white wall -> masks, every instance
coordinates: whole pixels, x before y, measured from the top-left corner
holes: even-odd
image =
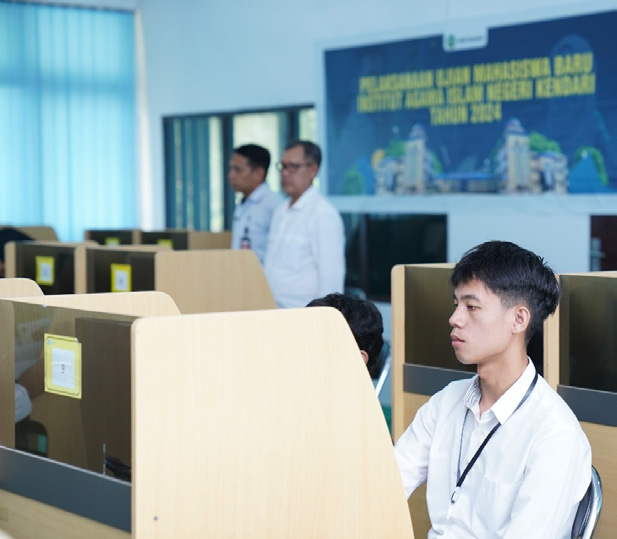
[[[589,11],[591,3],[562,0],[519,0],[515,2],[488,2],[484,0],[390,0],[376,1],[307,0],[298,3],[284,0],[136,0],[138,10],[138,55],[144,58],[140,74],[142,105],[140,112],[141,137],[141,226],[146,227],[164,227],[164,196],[162,116],[174,114],[213,112],[322,102],[319,50],[334,44],[357,44],[420,36],[465,20],[472,25],[479,19],[500,24],[540,19]],[[423,211],[427,206],[449,207],[449,258],[452,262],[467,248],[489,236],[500,236],[530,246],[545,256],[557,271],[585,271],[588,267],[589,215],[593,200],[612,207],[611,213],[617,213],[617,198],[569,197],[565,205],[562,197],[528,208],[527,202],[503,197],[498,210],[481,198],[463,194],[449,201],[401,200],[397,205],[406,207],[405,211]],[[385,202],[376,200],[341,200],[337,197],[339,209],[354,203],[370,211]],[[593,10],[617,8],[617,0],[595,0]]]

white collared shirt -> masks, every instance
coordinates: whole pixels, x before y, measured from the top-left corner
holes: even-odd
[[[261,263],[263,264],[272,215],[277,206],[283,202],[283,198],[277,193],[271,191],[268,185],[264,182],[257,187],[245,200],[234,209],[231,245],[231,249],[239,249],[246,229],[250,243],[250,247],[257,255]]]
[[[277,208],[272,219],[264,267],[267,278],[278,306],[283,307],[303,307],[312,300],[336,292],[343,293],[345,270],[345,239],[342,219],[336,208],[321,195],[312,185],[292,206],[288,201]]]
[[[427,504],[432,527],[428,538],[446,537],[460,539],[519,538],[569,538],[576,509],[590,482],[591,449],[578,421],[562,398],[540,377],[525,403],[516,410],[536,374],[531,360],[522,375],[491,408],[479,417],[480,386],[477,378],[453,382],[432,397],[418,412],[412,423],[396,443],[395,451],[407,497],[421,484],[427,481]],[[490,431],[499,421],[501,426],[489,441],[465,479],[456,502],[452,505],[451,498],[456,486],[460,455],[460,474]]]

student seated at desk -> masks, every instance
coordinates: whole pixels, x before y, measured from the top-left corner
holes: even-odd
[[[591,450],[587,439],[570,408],[536,371],[525,350],[532,334],[557,307],[560,295],[558,282],[553,272],[540,257],[511,243],[494,241],[485,243],[467,252],[454,268],[451,279],[454,290],[454,311],[450,319],[452,347],[460,363],[477,366],[477,375],[473,379],[452,382],[420,408],[411,424],[396,443],[395,450],[407,497],[422,483],[427,482],[427,504],[432,527],[427,537],[539,539],[569,538],[577,508],[590,483]]]
[[[308,303],[306,307],[333,307],[340,311],[346,320],[358,345],[362,357],[370,373],[375,364],[383,346],[383,322],[381,314],[377,307],[369,301],[337,293],[333,293],[320,298],[315,299]]]

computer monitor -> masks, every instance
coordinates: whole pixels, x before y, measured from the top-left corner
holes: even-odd
[[[136,243],[136,234],[138,231],[130,229],[120,229],[116,230],[112,229],[94,229],[90,230],[87,230],[85,234],[85,239],[94,241],[101,245],[111,246],[118,245],[131,245]]]
[[[86,288],[88,293],[146,291],[155,289],[155,251],[116,250],[112,248],[86,248]]]
[[[393,266],[399,264],[443,263],[447,261],[447,215],[351,214],[343,214],[346,237],[346,287],[362,289],[370,300],[390,301],[390,273]]]
[[[185,250],[189,248],[189,230],[168,230],[166,231],[146,231],[142,232],[142,244],[153,244],[166,245],[175,250]]]
[[[44,294],[70,294],[75,293],[75,245],[50,244],[34,242],[17,242],[15,246],[15,277],[29,278],[37,282]]]

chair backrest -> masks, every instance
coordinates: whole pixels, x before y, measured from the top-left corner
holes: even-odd
[[[592,537],[598,522],[602,504],[602,486],[600,476],[596,469],[592,465],[591,481],[588,490],[579,505],[575,518],[571,535],[572,539],[589,539]]]

